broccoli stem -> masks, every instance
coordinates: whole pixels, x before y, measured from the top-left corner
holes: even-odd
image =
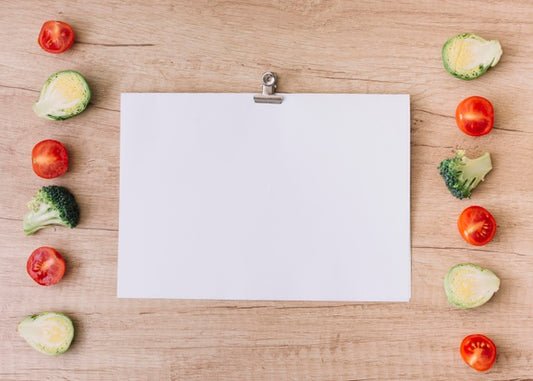
[[[23,225],[24,232],[26,235],[30,235],[43,228],[48,225],[57,224],[62,224],[62,220],[60,218],[58,212],[52,209],[46,204],[43,203],[39,205],[39,209],[28,215],[24,218]]]
[[[484,178],[487,173],[492,169],[490,154],[486,152],[479,157],[474,159],[470,159],[464,156],[462,160],[464,161],[465,165],[463,169],[463,178],[473,179],[470,185],[469,183],[469,188],[472,189],[476,187]]]

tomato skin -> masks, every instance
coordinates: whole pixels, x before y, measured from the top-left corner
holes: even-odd
[[[472,96],[461,101],[457,107],[456,112],[456,123],[461,130],[468,135],[473,136],[481,136],[487,134],[492,130],[494,123],[494,109],[490,101],[485,98],[478,96]]]
[[[41,247],[33,251],[33,252],[28,259],[26,268],[28,273],[33,280],[39,284],[45,286],[49,286],[58,283],[63,277],[65,270],[65,262],[61,255],[54,249],[50,247]]]
[[[58,177],[62,175],[68,170],[69,160],[66,149],[63,144],[55,140],[48,139],[40,142],[35,145],[32,150],[32,167],[34,172],[40,177],[49,179]]]
[[[42,49],[50,53],[58,54],[63,52],[70,48],[74,40],[74,32],[71,26],[64,22],[51,20],[44,23],[42,27],[38,38],[38,42]]]
[[[482,246],[490,242],[493,238],[495,234],[497,226],[494,218],[490,212],[484,208],[479,206],[470,206],[464,210],[460,215],[457,224],[459,232],[465,241],[475,246]]]
[[[469,366],[478,371],[483,372],[489,370],[493,365],[496,359],[497,351],[495,344],[486,336],[479,334],[473,334],[464,338],[460,347],[460,354],[463,359]]]

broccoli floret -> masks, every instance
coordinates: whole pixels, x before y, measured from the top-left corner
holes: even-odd
[[[490,154],[487,152],[475,159],[471,159],[465,156],[465,150],[458,150],[456,156],[452,158],[443,160],[438,167],[447,187],[454,197],[461,199],[471,197],[471,192],[480,182],[484,180],[485,175],[492,169]]]
[[[73,228],[79,223],[79,208],[73,195],[65,187],[51,185],[53,186],[43,186],[27,205],[30,211],[24,218],[23,223],[24,231],[26,235],[30,235],[43,228],[53,225],[60,225]]]

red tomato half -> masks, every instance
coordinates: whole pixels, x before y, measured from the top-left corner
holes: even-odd
[[[61,255],[54,249],[49,247],[40,247],[31,254],[27,262],[27,272],[34,281],[41,285],[48,286],[58,283],[63,277],[65,270],[65,262]]]
[[[52,53],[61,53],[70,48],[74,40],[74,32],[72,28],[69,24],[59,21],[46,21],[42,27],[38,39],[39,45],[46,51]]]
[[[469,243],[476,246],[481,246],[490,242],[494,237],[496,230],[496,221],[489,211],[479,206],[470,206],[463,211],[459,217],[457,225],[461,236]]]
[[[479,334],[473,334],[464,338],[461,344],[460,350],[461,356],[466,363],[475,370],[483,372],[489,370],[495,362],[497,352],[495,344],[486,336]]]
[[[489,100],[479,96],[472,96],[461,101],[456,110],[456,121],[459,128],[468,135],[473,136],[481,136],[487,134],[492,130],[494,123],[494,109]]]
[[[32,151],[32,166],[35,173],[42,178],[51,179],[62,175],[67,171],[69,162],[67,151],[63,144],[55,140],[44,140],[35,145]]]

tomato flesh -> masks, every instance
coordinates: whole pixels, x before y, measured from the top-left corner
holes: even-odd
[[[492,130],[494,123],[494,109],[490,101],[485,98],[478,96],[472,96],[461,101],[457,107],[456,112],[456,123],[461,130],[468,135],[473,136],[481,136],[487,134]]]
[[[51,20],[44,23],[42,27],[38,38],[38,42],[42,49],[48,52],[57,54],[65,51],[70,48],[74,40],[74,32],[71,26],[64,22]]]
[[[493,365],[496,358],[497,352],[495,344],[486,336],[479,334],[473,334],[464,338],[461,344],[460,349],[461,356],[466,363],[475,370],[482,372],[489,370]]]
[[[35,145],[32,151],[32,166],[35,173],[40,177],[49,179],[61,176],[68,170],[69,160],[66,149],[63,144],[55,140],[43,140]]]
[[[469,243],[476,246],[482,246],[490,242],[493,238],[495,234],[497,225],[495,220],[491,213],[483,207],[477,206],[471,206],[467,208],[460,214],[457,225],[460,233],[464,240]]]
[[[50,247],[40,247],[33,252],[28,259],[27,264],[27,272],[34,281],[41,285],[48,286],[58,283],[63,277],[65,270],[65,262],[61,255],[54,249]]]

